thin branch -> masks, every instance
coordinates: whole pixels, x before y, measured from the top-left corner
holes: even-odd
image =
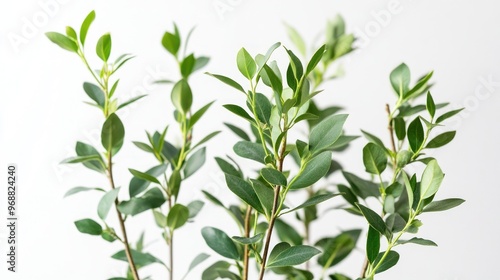
[[[243,280],[248,280],[249,266],[249,245],[245,245],[244,248],[244,259],[243,276]],[[247,208],[245,216],[245,233],[244,237],[248,238],[249,236],[250,238],[250,221],[252,213],[252,208],[251,206],[247,206]]]

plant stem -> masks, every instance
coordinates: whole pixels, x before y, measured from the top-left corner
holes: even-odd
[[[249,245],[245,245],[244,248],[244,259],[243,276],[243,280],[248,280],[249,264]],[[245,218],[245,233],[244,237],[246,237],[246,238],[250,237],[250,221],[252,213],[252,208],[251,206],[247,206],[247,208]]]
[[[394,136],[393,121],[393,119],[389,104],[386,104],[386,111],[388,115],[388,129],[390,137],[391,147],[393,152],[396,153],[397,153]],[[391,157],[392,159],[393,169],[395,170],[397,166],[396,159],[395,157]]]
[[[264,245],[264,249],[262,258],[262,262],[260,271],[259,280],[263,280],[266,267],[267,258],[271,240],[273,230],[275,222],[278,217],[279,212],[280,200],[281,186],[277,185],[275,188],[272,212],[269,223],[268,228],[266,239]],[[283,168],[287,139],[286,133],[282,140],[280,149],[279,153],[278,166],[278,171],[282,172]],[[286,119],[285,124],[284,131],[286,131]]]
[[[115,207],[117,214],[121,231],[123,236],[123,243],[125,247],[125,251],[130,268],[133,276],[134,280],[140,280],[138,273],[137,268],[134,261],[132,257],[130,246],[128,241],[128,237],[126,229],[124,220],[122,215],[118,209],[119,202],[118,197],[115,201]],[[112,161],[112,155],[111,151],[108,151],[108,158],[107,156],[108,164],[108,176],[109,182],[112,188],[115,189],[115,185],[113,176]]]
[[[169,279],[172,280],[173,280],[173,276],[174,260],[173,255],[174,257],[174,250],[173,239],[174,231],[172,230],[171,229],[169,239],[170,237],[169,248],[169,263],[170,261],[169,267],[170,265],[169,274]],[[170,194],[168,197],[168,203],[169,213],[172,206],[172,202]]]

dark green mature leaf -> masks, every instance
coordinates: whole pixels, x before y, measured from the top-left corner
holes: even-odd
[[[343,197],[347,202],[353,206],[356,206],[356,202],[357,204],[359,201],[357,197],[351,189],[345,185],[339,184],[337,187],[339,191]]]
[[[171,94],[171,98],[172,102],[177,110],[184,113],[185,114],[189,111],[192,105],[193,99],[193,97],[191,89],[188,83],[185,79],[182,79],[176,83],[173,88]]]
[[[309,139],[310,150],[314,153],[318,153],[329,147],[335,143],[342,133],[343,126],[348,116],[349,115],[343,114],[333,115],[326,118],[316,125],[311,131]]]
[[[323,267],[331,267],[337,264],[346,258],[356,247],[357,240],[358,240],[362,230],[351,230],[345,231],[338,235],[334,237],[330,237],[324,238],[316,242],[315,246],[322,248],[323,252],[318,259],[318,263]]]
[[[104,108],[105,104],[105,95],[101,88],[100,87],[96,85],[91,83],[85,82],[83,85],[84,90],[89,97],[96,102],[96,104],[100,106],[102,108]]]
[[[247,141],[240,141],[235,144],[233,148],[234,151],[238,156],[249,159],[265,164],[265,160],[266,154],[261,144]]]
[[[376,213],[372,210],[364,205],[358,204],[357,206],[361,211],[363,215],[366,219],[370,225],[372,227],[376,230],[382,235],[386,235],[387,231],[387,228],[385,223],[381,217]]]
[[[251,140],[247,133],[242,129],[238,127],[228,123],[224,123],[229,129],[243,140],[247,141],[251,141]]]
[[[247,111],[241,107],[237,105],[231,104],[227,104],[222,106],[231,112],[247,120],[252,123],[253,122],[254,122],[253,118],[249,115]]]
[[[250,80],[255,76],[257,68],[257,66],[254,60],[250,54],[243,48],[241,48],[237,55],[237,66],[241,74]]]
[[[370,263],[373,263],[377,257],[379,253],[380,249],[380,233],[371,226],[369,226],[368,234],[367,238],[366,249],[367,257]]]
[[[251,206],[259,212],[264,213],[261,203],[251,184],[243,179],[239,177],[228,174],[225,174],[226,182],[229,189],[246,203]]]
[[[451,209],[460,205],[465,202],[465,200],[457,198],[449,198],[451,199],[446,199],[439,201],[434,201],[430,203],[424,208],[422,212],[434,212],[445,211]]]
[[[131,215],[133,216],[148,210],[160,207],[166,200],[161,190],[155,187],[147,191],[143,196],[139,197],[133,197],[127,201],[123,201],[119,204],[118,208],[120,212],[126,215]]]
[[[94,190],[96,191],[105,192],[102,188],[98,188],[82,187],[75,187],[69,190],[65,193],[64,197],[68,197],[75,194],[82,192],[90,191]]]
[[[311,197],[305,201],[305,202],[294,208],[283,213],[284,214],[299,210],[300,209],[316,205],[326,201],[336,196],[341,195],[338,193],[329,193],[327,194],[321,194]]]
[[[140,179],[161,185],[161,184],[158,179],[151,175],[146,173],[141,172],[137,170],[129,168],[130,173],[135,177]]]
[[[112,43],[111,37],[109,33],[107,33],[100,37],[100,38],[97,43],[96,48],[96,53],[100,59],[101,58],[104,62],[107,62],[111,53]]]
[[[83,47],[85,44],[86,39],[88,31],[88,30],[90,26],[95,19],[96,16],[95,11],[91,11],[86,17],[83,22],[80,29],[80,41]]]
[[[399,260],[399,256],[400,257],[398,253],[394,251],[390,251],[387,256],[383,261],[376,271],[375,273],[380,273],[385,271],[396,265]],[[382,251],[378,256],[374,263],[375,263],[376,266],[380,261],[384,253]]]
[[[289,185],[289,188],[294,189],[298,189],[307,187],[312,185],[325,176],[329,169],[331,164],[332,152],[328,151],[324,151],[314,157],[303,164],[297,176],[293,178]]]
[[[169,32],[165,32],[162,38],[162,44],[165,49],[174,56],[177,57],[181,42],[180,43],[180,38],[177,34],[173,34]]]
[[[260,173],[264,179],[268,182],[273,185],[286,186],[287,184],[287,180],[285,176],[283,173],[275,169],[271,168],[265,168],[260,171]]]
[[[245,94],[247,94],[246,93],[242,86],[232,79],[223,75],[213,74],[206,72],[205,74],[209,75],[230,86]]]
[[[202,192],[208,200],[215,204],[216,205],[221,207],[225,209],[227,209],[226,208],[222,202],[217,198],[208,192],[203,190],[202,191]]]
[[[93,156],[97,156],[96,160],[83,161],[82,164],[86,167],[90,169],[101,173],[105,173],[106,171],[101,155],[94,147],[88,144],[86,144],[82,142],[77,142],[75,148],[76,154],[80,157]]]
[[[380,174],[384,171],[387,166],[387,156],[385,152],[385,149],[373,143],[368,143],[363,149],[363,162],[365,166],[367,172],[374,174]]]
[[[264,64],[264,70],[265,71],[260,75],[264,76],[264,73],[269,81],[271,87],[274,91],[276,93],[280,96],[282,95],[283,89],[283,84],[281,80],[274,71],[273,69],[266,64],[265,66]],[[263,78],[264,82],[265,81],[264,77]]]
[[[293,266],[301,264],[307,261],[318,254],[322,252],[313,247],[304,245],[297,245],[284,250],[275,256],[272,260],[270,257],[267,266],[269,268],[274,267]]]
[[[121,148],[123,144],[124,140],[125,132],[123,124],[120,119],[117,115],[113,113],[113,114],[109,115],[102,127],[101,137],[101,141],[104,148],[114,156]]]
[[[256,93],[254,97],[255,99],[255,106],[257,114],[258,119],[262,122],[265,123],[269,123],[269,118],[270,120],[272,106],[268,98],[264,95],[260,93]]]
[[[451,142],[454,138],[456,134],[456,131],[451,131],[440,134],[431,140],[430,140],[426,146],[426,148],[438,148],[443,146]]]
[[[396,117],[393,123],[396,136],[398,140],[404,140],[406,136],[406,124],[404,118],[400,117]]]
[[[276,231],[280,240],[289,244],[294,245],[302,245],[303,241],[303,239],[301,235],[296,231],[294,227],[291,226],[282,220],[278,218],[275,222],[275,225]]]
[[[220,230],[216,228],[212,227],[204,227],[202,230],[202,235],[207,245],[216,252],[222,256],[228,258],[236,260],[240,259],[239,258],[239,253],[237,248],[235,244],[232,240],[227,234]]]
[[[444,175],[436,160],[431,160],[428,164],[423,173],[420,185],[420,199],[422,200],[430,197],[434,195],[438,190],[444,177]]]
[[[142,192],[147,189],[151,182],[150,180],[145,180],[137,177],[133,177],[130,182],[129,187],[129,193],[130,197],[134,197],[141,193]],[[167,167],[168,166],[164,164],[153,167],[145,172],[145,173],[155,178],[161,175],[166,171]]]
[[[414,237],[409,240],[400,240],[396,243],[401,244],[406,244],[410,243],[415,244],[426,246],[438,246],[435,242],[426,239]]]
[[[120,190],[120,188],[116,188],[116,189],[111,190],[104,195],[101,199],[98,205],[98,210],[97,208],[98,215],[103,221],[107,219],[106,218],[111,208],[114,204]]]
[[[252,184],[252,186],[259,199],[267,217],[271,216],[274,199],[274,191],[272,187],[258,180],[251,180]]]
[[[258,234],[252,237],[245,237],[233,236],[232,239],[237,242],[241,244],[246,245],[254,244],[262,240],[264,236],[263,232]]]
[[[334,273],[336,274],[329,275],[330,279],[331,280],[353,280],[347,276],[343,275],[344,274]],[[360,278],[359,278],[356,280],[365,280]]]
[[[218,261],[213,264],[203,271],[201,279],[204,280],[214,280],[218,279],[220,275],[218,271],[222,271],[227,270],[230,268],[231,264],[225,261]]]
[[[303,67],[301,62],[299,58],[290,50],[286,49],[287,52],[289,56],[290,62],[290,67],[291,73],[295,79],[296,81],[300,81],[300,80],[303,75]],[[296,88],[291,86],[290,84],[289,84],[294,91],[296,90]]]
[[[393,88],[398,95],[402,97],[406,94],[405,93],[409,91],[410,78],[410,71],[407,65],[403,63],[402,63],[393,70],[390,74],[390,81]]]
[[[67,36],[60,33],[54,32],[49,32],[45,33],[49,40],[56,44],[60,47],[66,50],[77,53],[78,49],[77,43]]]
[[[344,177],[345,177],[352,189],[354,193],[358,195],[361,198],[366,199],[366,198],[371,196],[376,197],[380,196],[380,191],[379,193],[378,185],[370,181],[365,180],[351,173],[344,171],[342,173]]]
[[[323,45],[317,50],[309,62],[306,69],[306,75],[307,75],[313,71],[321,60],[322,60],[324,53],[325,55],[326,45]]]
[[[192,260],[187,271],[181,279],[182,280],[184,280],[189,273],[196,267],[210,257],[211,256],[205,253],[200,253]]]
[[[440,123],[449,118],[454,116],[455,115],[459,113],[466,108],[461,108],[459,109],[453,110],[443,114],[436,119],[436,123]]]
[[[185,224],[189,218],[190,214],[189,209],[185,206],[181,204],[175,204],[170,210],[167,217],[167,226],[173,230],[179,228]]]
[[[431,94],[429,91],[427,95],[426,106],[427,110],[432,118],[435,116],[436,108],[436,106]]]
[[[93,220],[91,219],[83,219],[81,220],[75,221],[75,225],[80,232],[85,234],[94,235],[100,235],[102,232],[102,226]]]
[[[184,178],[188,178],[189,177],[201,168],[205,162],[206,156],[206,148],[204,147],[193,153],[187,160],[184,169]]]
[[[137,250],[131,249],[131,252],[132,258],[137,266],[144,267],[155,263],[162,264],[163,264],[163,262],[149,253],[144,253]],[[122,250],[118,252],[111,256],[111,258],[122,261],[127,262],[128,262],[127,256],[125,250]]]
[[[422,145],[424,140],[425,135],[424,134],[424,130],[421,121],[419,117],[416,117],[409,125],[407,134],[410,147],[413,152],[417,152],[418,150]]]
[[[220,169],[225,173],[235,176],[239,177],[243,177],[243,175],[240,170],[233,165],[227,161],[219,157],[215,157],[215,159]]]

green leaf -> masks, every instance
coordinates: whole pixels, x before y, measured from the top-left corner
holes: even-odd
[[[102,127],[101,137],[101,141],[104,148],[114,156],[121,148],[123,144],[124,140],[125,132],[123,124],[120,119],[117,115],[113,113],[113,114],[109,115]]]
[[[264,236],[263,232],[258,234],[252,237],[245,237],[233,236],[232,239],[237,242],[241,244],[246,245],[254,244],[262,240]]]
[[[462,109],[458,109],[447,112],[440,116],[436,119],[436,123],[440,123],[449,118],[454,116],[455,115],[459,113],[466,108],[460,108]]]
[[[54,32],[48,32],[44,34],[48,37],[48,39],[60,47],[66,50],[77,53],[78,49],[77,43],[70,38],[60,33]]]
[[[140,179],[154,183],[161,185],[161,184],[158,179],[151,175],[146,173],[141,172],[137,170],[129,168],[130,173],[135,177]]]
[[[306,69],[306,75],[307,75],[313,71],[321,60],[322,60],[324,53],[325,55],[326,45],[323,45],[317,50],[309,62]]]
[[[348,187],[344,185],[340,184],[337,187],[342,196],[347,202],[353,206],[356,206],[356,202],[357,204],[359,201],[357,197],[353,191]]]
[[[261,144],[247,141],[239,141],[234,145],[233,149],[236,154],[241,157],[249,159],[265,164],[265,160],[266,154]]]
[[[121,109],[141,99],[144,97],[148,96],[146,95],[140,95],[138,96],[137,96],[126,101],[120,104],[117,108],[117,110]]]
[[[83,163],[91,161],[96,161],[100,159],[101,158],[97,155],[90,155],[88,156],[83,156],[71,157],[64,160],[60,163],[74,164],[75,163]]]
[[[433,71],[431,71],[419,80],[415,86],[405,94],[404,99],[407,99],[413,96],[417,96],[430,87],[430,86],[428,83],[428,82],[431,78],[433,75]]]
[[[365,166],[367,172],[374,174],[380,174],[386,169],[387,165],[387,156],[384,149],[377,145],[373,143],[368,143],[363,149],[363,162]]]
[[[77,39],[77,35],[75,30],[70,26],[66,26],[66,34],[67,36],[75,41],[79,41]]]
[[[409,240],[400,240],[396,243],[399,244],[406,244],[410,243],[415,244],[426,246],[437,246],[435,247],[439,246],[434,242],[433,241],[421,238],[414,237]]]
[[[277,255],[272,260],[270,257],[267,267],[269,268],[274,267],[293,266],[301,264],[307,261],[318,254],[322,252],[313,247],[304,245],[297,245],[286,249]]]
[[[407,150],[403,150],[399,151],[396,157],[397,167],[402,168],[408,164],[410,162],[413,155],[413,153]]]
[[[201,279],[204,280],[214,280],[218,279],[220,275],[218,271],[223,271],[228,269],[231,265],[230,263],[223,261],[218,261],[213,264],[203,271]]]
[[[138,250],[131,249],[131,254],[135,264],[138,266],[143,267],[156,263],[163,264],[163,262],[149,253],[145,253],[137,251]],[[128,262],[127,256],[124,250],[122,250],[118,252],[111,256],[111,258],[122,261],[127,262]]]
[[[432,118],[435,116],[436,106],[431,94],[428,91],[427,95],[426,106],[427,110]]]
[[[214,196],[208,192],[203,190],[202,192],[208,200],[215,204],[216,205],[226,209],[226,208],[222,202]]]
[[[211,256],[205,253],[200,253],[194,258],[190,264],[188,269],[184,276],[180,279],[183,280],[184,280],[189,273],[196,267],[210,257]]]
[[[88,144],[86,144],[82,142],[77,142],[75,149],[76,153],[79,157],[86,156],[96,156],[97,158],[96,160],[84,161],[82,163],[84,166],[90,169],[101,173],[105,173],[106,171],[101,155],[94,147]]]
[[[100,59],[101,58],[104,62],[107,62],[109,58],[111,52],[112,44],[111,37],[109,33],[107,33],[100,37],[100,38],[97,43],[96,48],[96,53]]]
[[[444,175],[436,160],[431,160],[428,164],[423,173],[420,185],[420,199],[422,200],[430,197],[434,195],[438,190],[444,177]]]
[[[91,219],[83,219],[74,222],[78,230],[82,233],[92,235],[101,235],[102,231],[102,226],[93,220]]]
[[[174,56],[176,57],[180,47],[180,39],[178,35],[167,32],[165,32],[162,38],[162,44],[164,48]]]
[[[254,122],[253,118],[248,114],[246,110],[241,107],[237,105],[231,104],[227,104],[222,106],[231,112],[247,120],[252,123]]]
[[[323,267],[329,268],[339,263],[347,257],[356,247],[357,240],[358,240],[362,230],[356,229],[352,230],[345,231],[334,237],[330,237],[324,238],[316,242],[315,246],[322,248],[323,252],[318,259],[318,263]]]
[[[156,223],[159,228],[164,229],[167,225],[166,218],[164,214],[159,211],[155,210],[153,210],[153,215]]]
[[[269,123],[269,118],[270,120],[272,106],[268,98],[264,95],[260,93],[256,93],[254,97],[255,99],[255,107],[257,114],[258,119],[262,122],[265,123]]]
[[[246,50],[247,49],[241,48],[237,55],[237,66],[242,75],[246,77],[247,79],[251,80],[255,76],[257,67],[255,62],[252,57]]]
[[[119,192],[120,188],[119,187],[112,190],[111,190],[104,195],[99,202],[97,211],[99,216],[104,222],[111,208],[114,204]]]
[[[312,128],[309,139],[310,150],[314,153],[318,153],[329,147],[334,144],[337,139],[341,136],[343,127],[343,126],[348,116],[349,115],[343,114],[329,116]]]
[[[416,117],[409,125],[407,135],[408,135],[408,139],[411,149],[413,152],[417,152],[422,145],[425,137],[423,127],[419,117]]]
[[[301,209],[319,204],[328,200],[336,196],[341,195],[338,193],[329,193],[327,194],[321,194],[311,197],[305,201],[305,202],[294,208],[283,213],[284,214],[292,212]]]
[[[225,173],[235,176],[239,177],[243,177],[243,176],[240,170],[227,161],[219,157],[215,157],[215,159],[220,169]]]
[[[426,148],[432,149],[433,148],[438,148],[443,146],[451,142],[454,138],[456,134],[456,131],[451,131],[440,134],[431,140],[430,140],[426,146]]]
[[[181,70],[181,74],[183,78],[187,78],[194,70],[194,68],[196,61],[194,54],[190,54],[189,56],[185,57],[180,66]]]
[[[296,245],[302,245],[303,241],[303,239],[301,235],[296,231],[294,227],[291,226],[282,220],[278,218],[275,222],[275,225],[276,231],[280,240],[289,244]]]
[[[189,211],[189,219],[196,217],[203,207],[205,203],[202,201],[198,200],[194,200],[187,205],[187,207]]]
[[[406,189],[408,204],[408,209],[410,209],[410,213],[413,206],[414,197],[413,190],[410,180],[407,175],[406,172],[402,172],[402,175],[404,183]]]
[[[80,29],[80,41],[83,47],[85,44],[86,39],[88,31],[88,30],[90,26],[95,19],[96,16],[95,11],[91,11],[86,17],[83,22]]]
[[[251,141],[250,137],[248,135],[245,131],[238,127],[228,123],[224,123],[229,129],[243,140],[247,141]]]
[[[293,27],[291,25],[285,24],[285,26],[287,30],[288,36],[289,38],[298,50],[302,56],[305,56],[306,54],[306,44],[304,40],[297,30]]]
[[[195,63],[193,71],[194,72],[199,70],[206,66],[210,61],[210,59],[209,57],[199,56],[201,57],[197,57]]]
[[[82,187],[74,187],[66,192],[64,196],[65,198],[78,193],[83,192],[95,190],[96,191],[105,192],[102,188],[98,188]]]
[[[206,149],[207,148],[203,147],[191,155],[187,160],[184,167],[184,178],[188,178],[189,177],[201,168],[205,162],[206,154]]]
[[[430,203],[424,208],[422,212],[434,212],[445,211],[456,207],[460,205],[465,202],[465,200],[457,198],[449,198],[451,199],[446,199],[439,201],[434,201]]]
[[[102,108],[104,108],[105,104],[105,95],[101,88],[96,85],[91,83],[85,82],[83,85],[84,90],[89,97],[96,102],[96,104],[100,106]]]
[[[160,207],[166,200],[161,190],[155,187],[147,191],[143,196],[139,197],[132,197],[130,200],[121,202],[118,207],[119,211],[124,214],[133,216],[148,210]]]
[[[390,74],[390,81],[393,88],[397,94],[402,98],[407,91],[408,93],[410,81],[410,71],[407,65],[403,63],[396,67]]]
[[[398,253],[394,251],[389,251],[389,252],[386,257],[378,268],[375,273],[380,273],[385,271],[396,265],[399,260],[399,256],[400,257]],[[379,263],[384,253],[382,251],[378,256],[374,263],[375,267]]]
[[[301,169],[297,175],[289,184],[289,188],[294,189],[298,189],[307,187],[312,185],[325,176],[330,168],[332,155],[332,152],[328,151],[324,151],[319,154],[306,162],[301,166]]]
[[[362,130],[361,131],[365,137],[366,138],[371,142],[378,145],[380,147],[385,149],[385,146],[383,142],[376,136],[372,134]]]
[[[373,263],[377,257],[379,253],[380,249],[380,233],[371,226],[370,225],[368,232],[368,234],[366,246],[367,257],[370,263]]]
[[[185,79],[181,79],[180,81],[175,84],[172,90],[171,94],[171,98],[172,102],[177,110],[184,113],[185,114],[189,111],[192,105],[193,99],[193,97],[191,89],[188,83]]]
[[[235,260],[239,260],[239,253],[237,248],[235,244],[232,240],[227,234],[220,230],[216,228],[212,227],[204,227],[202,230],[202,235],[207,245],[216,252],[222,256],[231,259]]]
[[[134,197],[141,193],[142,192],[147,189],[151,182],[150,180],[146,180],[139,177],[134,176],[131,180],[129,186],[129,193],[130,197]],[[167,165],[164,164],[153,167],[144,173],[156,179],[156,177],[160,176],[160,175],[164,174],[167,168]]]
[[[358,177],[355,175],[351,173],[343,171],[342,173],[344,177],[345,177],[355,194],[364,199],[371,196],[376,197],[380,196],[380,191],[379,193],[378,185],[370,181],[368,181]]]
[[[271,168],[265,168],[260,171],[260,173],[264,179],[268,182],[273,185],[286,186],[287,184],[287,180],[283,173],[275,169]]]
[[[214,102],[215,101],[212,101],[207,104],[194,113],[189,120],[189,128],[192,128],[202,117]]]
[[[232,79],[223,75],[213,74],[206,72],[205,74],[209,75],[228,85],[245,94],[247,94],[246,93],[242,86]]]
[[[271,216],[274,199],[274,191],[272,187],[258,180],[251,180],[252,186],[256,194],[259,199],[267,217]]]
[[[167,217],[167,225],[170,229],[174,230],[181,227],[182,226],[186,223],[190,215],[189,210],[187,207],[181,204],[175,204],[170,210]]]
[[[191,148],[191,150],[192,150],[199,147],[201,145],[205,143],[214,137],[218,135],[221,131],[215,131],[209,134],[204,137]]]
[[[133,141],[133,144],[140,149],[147,152],[154,154],[155,151],[154,150],[151,146],[145,143],[136,141]]]
[[[385,223],[381,217],[379,215],[369,208],[363,205],[359,204],[357,204],[358,207],[361,211],[363,215],[366,219],[370,225],[372,227],[376,230],[382,235],[386,235],[387,231],[388,231]]]
[[[272,68],[267,65],[264,65],[264,72],[268,79],[272,89],[276,92],[280,97],[283,91],[283,83],[273,70]],[[264,75],[262,73],[263,79],[265,82],[264,78]]]
[[[226,182],[230,190],[245,202],[261,213],[264,213],[261,203],[251,184],[243,179],[239,177],[228,174],[225,174]]]
[[[404,118],[400,117],[396,117],[394,120],[394,128],[396,136],[398,140],[404,140],[406,136],[406,124]]]

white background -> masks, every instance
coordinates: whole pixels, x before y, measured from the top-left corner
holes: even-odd
[[[452,108],[467,108],[447,128],[458,130],[456,140],[432,155],[438,158],[447,177],[437,198],[462,197],[468,202],[452,211],[422,217],[424,224],[419,236],[437,241],[439,248],[411,246],[398,249],[402,256],[398,267],[380,275],[379,279],[434,280],[491,279],[497,275],[500,225],[498,199],[500,192],[497,177],[499,171],[500,69],[500,7],[497,1],[286,1],[214,0],[168,1],[60,1],[47,12],[41,7],[50,0],[31,1],[3,1],[0,5],[0,95],[0,157],[1,179],[4,183],[7,163],[16,163],[19,168],[19,273],[6,273],[5,256],[6,226],[0,226],[0,279],[36,280],[41,279],[105,279],[122,274],[124,264],[108,259],[120,247],[77,232],[72,221],[87,217],[96,218],[95,208],[100,195],[88,193],[62,200],[63,193],[72,186],[105,186],[105,180],[96,173],[79,167],[57,165],[62,159],[72,155],[76,140],[94,142],[103,117],[94,109],[82,103],[86,97],[80,85],[91,78],[77,57],[51,44],[42,33],[49,31],[63,31],[66,25],[78,26],[89,11],[95,8],[97,16],[87,41],[90,47],[103,32],[111,32],[113,39],[113,57],[128,51],[138,56],[121,71],[122,80],[118,93],[124,100],[145,91],[149,96],[121,115],[127,130],[125,146],[116,158],[117,185],[126,187],[130,178],[127,168],[146,169],[155,163],[131,144],[132,140],[145,140],[144,130],[162,129],[167,122],[173,123],[168,86],[150,85],[159,72],[165,78],[177,79],[173,61],[160,45],[163,32],[172,29],[172,22],[176,21],[185,35],[191,26],[197,26],[190,50],[213,57],[207,70],[240,78],[235,65],[236,51],[244,45],[251,53],[264,52],[276,40],[289,45],[282,22],[296,26],[310,43],[322,30],[327,20],[339,13],[347,20],[348,31],[367,34],[361,41],[362,47],[342,62],[347,76],[325,86],[326,91],[320,98],[322,104],[345,106],[350,116],[346,125],[347,133],[358,134],[361,127],[379,135],[386,141],[384,104],[395,102],[388,78],[391,69],[404,61],[410,66],[414,79],[429,70],[435,70],[433,95],[437,102],[449,101]],[[206,189],[223,198],[226,203],[234,200],[220,179],[220,174],[211,156],[231,154],[230,147],[235,138],[221,125],[221,121],[238,121],[221,109],[222,104],[242,101],[241,96],[206,75],[200,74],[193,78],[196,108],[213,99],[218,100],[196,133],[198,137],[216,129],[224,129],[223,134],[209,144],[209,158],[204,168],[188,181],[180,200],[184,202],[201,197],[199,190]],[[211,253],[202,240],[199,231],[204,224],[221,227],[236,235],[235,227],[224,225],[226,214],[208,204],[195,225],[191,224],[179,230],[176,241],[177,280],[182,275],[192,258],[200,251]],[[135,240],[143,227],[147,229],[148,250],[165,260],[166,252],[149,214],[143,214],[131,220],[130,239]],[[364,224],[362,220],[337,212],[330,212],[321,227],[316,226],[313,234],[315,238]],[[360,150],[365,142],[359,139],[340,159],[348,171],[363,172]],[[361,267],[364,245],[360,242],[360,248],[338,270],[356,277]],[[154,279],[165,279],[165,272],[157,265],[140,271],[142,276],[152,275]],[[5,191],[1,191],[1,218],[5,215]],[[230,10],[217,11],[216,4],[229,4]],[[200,279],[200,268],[187,279]],[[11,43],[12,36],[23,38],[18,45]],[[92,64],[98,62],[89,46]],[[178,140],[174,131],[168,137]]]

